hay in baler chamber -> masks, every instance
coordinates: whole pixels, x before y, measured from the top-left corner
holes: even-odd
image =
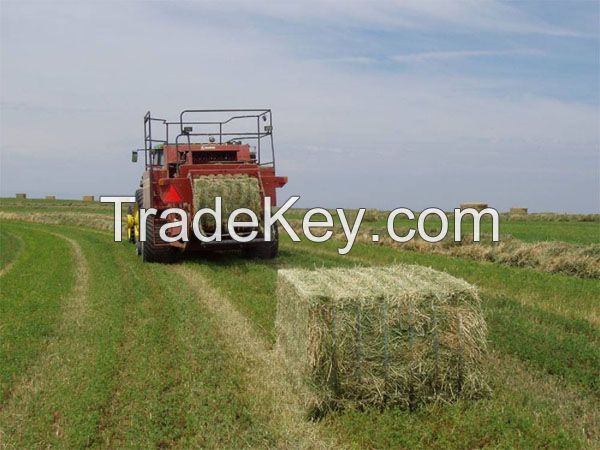
[[[382,268],[324,269],[312,271],[296,269],[278,271],[277,346],[285,361],[294,384],[307,386],[310,393],[305,403],[309,414],[319,414],[330,408],[349,406],[397,406],[410,409],[429,402],[448,402],[461,398],[478,398],[489,391],[480,367],[486,350],[486,327],[476,289],[467,283],[444,273],[420,266],[399,265]]]
[[[196,211],[202,208],[209,208],[214,209],[215,205],[215,198],[220,195],[222,203],[222,224],[223,230],[226,230],[228,218],[234,210],[241,208],[247,208],[251,210],[260,218],[261,214],[261,202],[260,187],[257,178],[242,174],[237,174],[233,175],[207,175],[194,178],[193,183],[193,191],[194,207]],[[201,227],[206,232],[212,232],[215,228],[215,221],[213,217],[205,214],[201,220]],[[242,221],[249,220],[248,216],[244,214],[240,214],[236,221]]]

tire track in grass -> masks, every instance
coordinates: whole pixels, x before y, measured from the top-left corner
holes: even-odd
[[[281,448],[328,448],[339,447],[339,443],[331,436],[322,435],[319,425],[307,421],[304,415],[302,404],[303,392],[286,381],[285,367],[273,351],[268,350],[268,344],[256,334],[249,320],[234,308],[227,298],[223,298],[199,273],[186,265],[171,268],[186,280],[189,287],[195,292],[197,300],[212,314],[220,325],[219,333],[228,350],[240,364],[246,367],[244,391],[253,401],[252,409],[264,421],[268,422],[272,428],[279,431],[280,439],[276,444]]]
[[[118,266],[127,282],[127,297],[137,306],[128,318],[124,343],[120,350],[119,370],[114,375],[116,388],[102,411],[94,444],[109,447],[133,446],[138,448],[159,447],[273,447],[272,431],[267,429],[249,413],[247,406],[241,402],[237,394],[239,383],[235,361],[229,361],[220,344],[211,338],[217,326],[206,319],[206,314],[192,295],[187,295],[181,278],[172,274],[169,267],[155,264],[143,264],[130,252],[121,256]]]
[[[10,441],[16,436],[22,436],[26,434],[27,420],[23,420],[32,414],[32,409],[37,408],[36,401],[39,397],[52,390],[52,385],[58,380],[63,380],[69,377],[70,360],[79,358],[86,350],[79,337],[83,331],[88,311],[88,305],[89,269],[86,258],[78,242],[62,234],[47,232],[69,243],[74,258],[75,278],[74,287],[62,306],[62,313],[53,339],[49,341],[41,356],[17,382],[13,384],[7,404],[0,411],[0,422],[10,433],[8,443],[18,447],[18,443]],[[64,431],[61,424],[61,415],[59,411],[55,411],[52,422],[52,431],[56,437],[61,437]]]
[[[50,235],[39,230],[25,230],[22,224],[14,223],[9,224],[3,223],[13,234],[20,235],[24,242],[23,252],[15,262],[11,271],[4,274],[0,294],[0,362],[0,409],[10,397],[12,385],[20,379],[53,337],[60,318],[62,303],[69,294],[75,282],[72,249],[67,242],[55,236]]]
[[[47,388],[38,392],[27,405],[25,415],[18,419],[26,423],[19,430],[7,429],[16,448],[53,447],[82,448],[91,444],[102,406],[114,388],[112,376],[115,369],[118,344],[122,338],[124,299],[119,291],[119,276],[114,270],[114,259],[116,247],[105,247],[106,243],[111,243],[110,236],[82,230],[78,228],[48,225],[44,227],[62,234],[66,232],[82,247],[87,259],[89,280],[88,297],[86,311],[75,326],[68,327],[64,335],[59,335],[57,341],[58,349],[56,353],[47,353],[54,361],[60,359],[62,366],[43,375]],[[34,231],[40,225],[30,225]]]
[[[23,239],[18,235],[6,232],[3,229],[0,235],[0,251],[2,252],[1,259],[3,265],[0,268],[0,277],[9,272],[12,268],[14,264],[22,254],[25,246]],[[6,244],[8,239],[12,239],[12,244]],[[6,245],[10,245],[8,252],[6,249]]]

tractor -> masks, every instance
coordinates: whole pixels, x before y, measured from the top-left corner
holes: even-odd
[[[265,239],[262,214],[268,197],[271,206],[276,206],[276,189],[287,184],[287,177],[276,176],[273,140],[272,113],[270,109],[237,109],[233,110],[184,110],[179,115],[179,120],[171,121],[154,117],[148,111],[144,117],[144,148],[132,151],[132,162],[137,162],[139,153],[143,153],[145,168],[139,186],[135,193],[135,203],[130,207],[127,217],[128,240],[135,244],[137,253],[147,262],[171,263],[184,253],[218,250],[241,250],[245,256],[264,259],[273,258],[278,254],[278,232],[275,224],[271,227],[271,239]],[[249,236],[253,230],[255,237],[244,242],[235,239],[225,230],[221,239],[209,242],[200,239],[192,232],[194,215],[197,211],[215,205],[207,201],[207,196],[221,195],[219,188],[223,190],[223,201],[227,201],[239,208],[254,208],[259,221],[258,226],[236,230],[234,234]],[[188,239],[166,240],[160,236],[160,228],[182,218],[164,211],[172,208],[179,208],[187,212]],[[156,208],[156,214],[147,216],[145,222],[145,239],[141,239],[141,211]],[[176,237],[182,230],[180,226],[165,227],[167,235]],[[200,227],[207,232],[214,231],[216,223],[202,220]],[[239,194],[240,186],[251,186],[249,193]]]

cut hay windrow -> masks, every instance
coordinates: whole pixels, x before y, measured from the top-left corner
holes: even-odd
[[[229,217],[234,210],[241,208],[247,208],[254,212],[260,219],[261,213],[261,196],[259,183],[257,178],[242,174],[234,175],[212,175],[200,176],[194,179],[193,186],[193,195],[195,212],[202,208],[215,208],[215,198],[220,195],[222,204],[222,226],[225,231]],[[215,222],[214,217],[204,213],[200,223],[201,227],[204,232],[213,232],[215,228]],[[242,214],[237,217],[236,221],[246,221],[250,219],[247,214]]]
[[[44,213],[32,212],[12,212],[0,211],[0,220],[16,220],[35,223],[40,223],[62,225],[79,226],[104,231],[114,231],[114,222],[113,218],[104,214],[83,213],[73,212],[48,212]]]
[[[547,212],[543,213],[529,213],[527,210],[527,215],[521,215],[517,216],[519,221],[523,220],[535,222],[600,222],[600,214],[571,214]],[[515,217],[508,213],[500,213],[501,220],[510,220]]]
[[[343,406],[379,406],[392,405],[409,408],[432,402],[450,402],[460,398],[478,398],[489,391],[481,370],[482,359],[486,351],[486,326],[476,289],[464,281],[423,266],[398,265],[393,267],[307,270],[296,269],[278,270],[277,347],[282,354],[294,382],[308,385],[313,396],[306,401],[307,411],[312,414]]]
[[[386,236],[381,236],[378,242],[374,244],[372,238],[373,233],[378,231],[373,229],[368,231],[362,231],[357,234],[355,242],[383,246],[418,252],[460,257],[518,267],[534,269],[542,272],[553,273],[559,273],[583,278],[600,279],[600,244],[590,244],[584,245],[554,241],[536,242],[528,242],[505,236],[502,241],[497,243],[490,242],[491,237],[483,234],[481,242],[474,242],[471,236],[465,236],[459,244],[453,240],[451,235],[438,243],[430,243],[418,238],[413,239],[404,243],[399,243]],[[345,233],[340,227],[335,227],[333,238],[342,242],[347,239]],[[289,221],[295,231],[298,235],[303,235],[302,224],[298,221]],[[317,234],[325,232],[327,227],[312,229]]]

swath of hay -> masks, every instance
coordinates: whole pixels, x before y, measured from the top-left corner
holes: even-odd
[[[486,326],[476,289],[467,283],[444,273],[420,266],[398,265],[393,267],[306,270],[294,269],[278,270],[277,347],[285,362],[292,382],[297,386],[308,386],[310,392],[305,405],[309,415],[321,414],[329,409],[347,406],[397,406],[411,409],[429,402],[450,402],[460,398],[478,398],[489,391],[480,366],[486,350]]]
[[[222,204],[222,226],[225,231],[229,217],[234,210],[241,208],[247,208],[253,211],[260,219],[261,213],[261,197],[259,184],[257,178],[242,174],[236,174],[234,175],[214,175],[200,176],[194,179],[193,186],[193,192],[194,206],[196,211],[202,208],[209,208],[214,209],[215,205],[215,198],[220,195]],[[204,214],[201,219],[200,226],[204,232],[213,232],[216,225],[214,217]],[[248,214],[240,214],[236,220],[239,221],[245,221],[249,220]]]

